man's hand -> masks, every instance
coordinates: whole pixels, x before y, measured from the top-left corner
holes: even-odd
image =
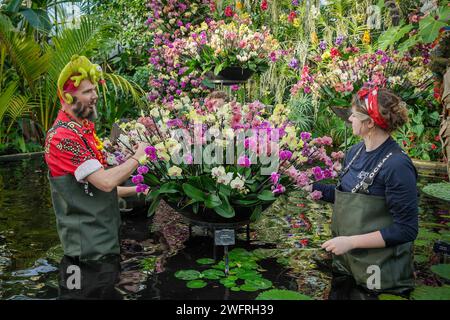
[[[145,150],[145,148],[149,146],[148,144],[143,142],[139,142],[135,147],[136,150],[134,156],[135,158],[140,159],[146,155]]]
[[[339,236],[341,237],[336,237],[323,243],[321,247],[327,251],[331,251],[333,254],[338,255],[342,255],[355,248],[355,246],[351,237],[347,236]]]

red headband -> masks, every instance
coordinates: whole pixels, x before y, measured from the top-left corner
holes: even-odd
[[[371,89],[367,88],[363,88],[358,91],[358,95],[360,99],[365,99],[367,95],[367,110],[368,114],[378,126],[384,129],[388,129],[388,125],[383,118],[379,112],[378,103],[378,89],[379,88],[375,87]]]

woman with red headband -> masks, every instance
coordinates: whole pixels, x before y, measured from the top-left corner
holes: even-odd
[[[391,136],[391,133],[408,121],[407,110],[401,99],[388,90],[374,87],[361,89],[354,97],[352,103],[352,113],[349,118],[354,134],[361,137],[363,141],[353,146],[347,154],[337,186],[315,183],[312,189],[322,191],[324,201],[334,202],[331,231],[333,238],[323,243],[322,248],[333,253],[333,281],[330,299],[357,299],[374,298],[377,292],[390,292],[400,294],[409,292],[414,287],[412,251],[413,242],[418,232],[418,194],[416,186],[417,172],[411,160]]]

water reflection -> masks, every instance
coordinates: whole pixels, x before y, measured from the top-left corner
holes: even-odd
[[[59,299],[64,300],[95,300],[99,299],[106,300],[118,300],[122,299],[122,295],[115,289],[115,287],[120,277],[120,255],[109,255],[98,261],[78,261],[80,259],[64,256],[59,265]]]

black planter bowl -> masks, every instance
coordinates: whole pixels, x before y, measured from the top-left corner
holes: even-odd
[[[175,203],[165,202],[173,209],[179,213],[190,223],[197,225],[218,228],[223,228],[247,225],[251,222],[250,218],[253,212],[253,207],[234,207],[235,211],[235,216],[230,218],[226,218],[219,215],[213,209],[207,208],[199,208],[198,213],[194,213],[191,209],[193,209],[190,206],[181,210],[177,206]],[[263,205],[262,211],[265,210],[272,205],[271,204]]]
[[[219,76],[220,76],[225,79],[231,81],[246,81],[253,75],[253,71],[249,69],[244,69],[240,67],[233,66],[224,68],[220,73],[219,71]]]

